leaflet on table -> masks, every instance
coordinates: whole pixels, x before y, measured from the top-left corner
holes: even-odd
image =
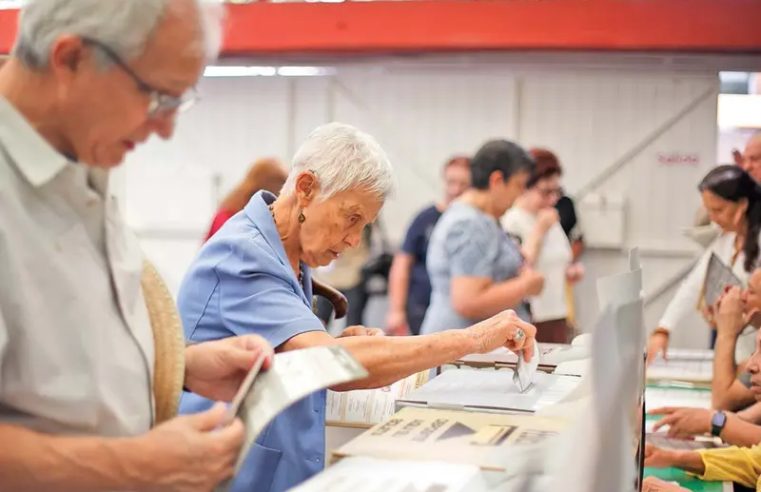
[[[430,372],[426,370],[415,374],[382,388],[341,392],[328,391],[327,400],[326,419],[329,425],[353,425],[369,427],[382,421],[391,416],[395,410],[395,401],[405,396],[428,381]]]
[[[243,421],[246,430],[244,443],[236,465],[236,473],[254,441],[268,423],[278,414],[297,401],[316,391],[335,385],[367,377],[368,373],[345,349],[339,346],[324,346],[281,353],[274,356],[273,363],[269,369],[254,376],[250,375],[234,400],[239,406],[235,415]],[[229,487],[229,481],[217,490],[224,490]]]
[[[511,465],[505,462],[503,454],[508,447],[525,446],[536,443],[555,435],[567,426],[565,419],[530,416],[406,407],[387,420],[375,426],[333,452],[334,457],[363,456],[387,459],[406,460],[439,460],[456,463],[475,465],[484,470],[503,471]]]

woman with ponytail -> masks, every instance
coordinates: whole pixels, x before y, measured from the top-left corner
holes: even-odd
[[[730,267],[739,280],[746,286],[749,277],[759,257],[759,233],[761,229],[761,188],[752,177],[739,167],[731,165],[722,165],[711,170],[703,179],[698,187],[705,207],[711,220],[721,229],[721,234],[710,246],[682,284],[668,306],[656,330],[652,332],[648,344],[648,363],[660,352],[665,357],[668,346],[670,331],[687,317],[690,312],[700,307],[706,319],[709,306],[705,306],[702,297],[704,279],[711,254],[715,254],[720,260]],[[746,359],[754,350],[754,338],[752,334],[738,337],[736,359]]]

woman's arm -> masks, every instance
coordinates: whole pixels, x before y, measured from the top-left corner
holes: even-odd
[[[489,278],[483,277],[456,277],[451,280],[451,288],[450,293],[452,306],[458,314],[469,319],[483,319],[496,314],[506,309],[512,309],[519,305],[525,298],[540,293],[543,287],[544,279],[541,274],[530,268],[525,268],[518,277],[496,283]]]

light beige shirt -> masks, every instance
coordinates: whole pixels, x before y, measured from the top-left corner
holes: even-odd
[[[543,239],[534,267],[544,275],[544,286],[540,294],[530,298],[532,318],[535,322],[539,322],[565,319],[568,315],[568,308],[566,298],[566,270],[572,262],[572,250],[568,239],[558,221],[548,230]],[[537,216],[515,205],[502,217],[502,224],[508,233],[518,237],[524,242],[535,227],[537,220]]]
[[[115,199],[107,194],[107,172],[71,162],[53,149],[6,100],[0,97],[0,422],[22,425],[40,431],[59,434],[96,434],[106,436],[128,436],[148,431],[153,421],[153,399],[151,389],[154,354],[152,333],[140,286],[142,256],[136,240],[123,223]]]

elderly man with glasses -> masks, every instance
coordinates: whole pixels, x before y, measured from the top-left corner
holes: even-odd
[[[0,71],[0,370],[0,491],[168,490],[173,491],[208,491],[230,474],[244,437],[240,421],[225,427],[225,408],[219,405],[205,413],[175,418],[160,405],[159,367],[174,357],[177,396],[182,387],[214,400],[230,400],[248,370],[260,355],[270,356],[272,350],[264,340],[252,335],[183,347],[180,337],[173,354],[163,352],[150,294],[152,287],[137,243],[123,222],[114,198],[108,194],[108,169],[120,164],[128,153],[154,134],[166,140],[172,136],[177,113],[196,101],[194,88],[219,28],[219,15],[199,0],[33,0],[22,10],[14,52]]]

